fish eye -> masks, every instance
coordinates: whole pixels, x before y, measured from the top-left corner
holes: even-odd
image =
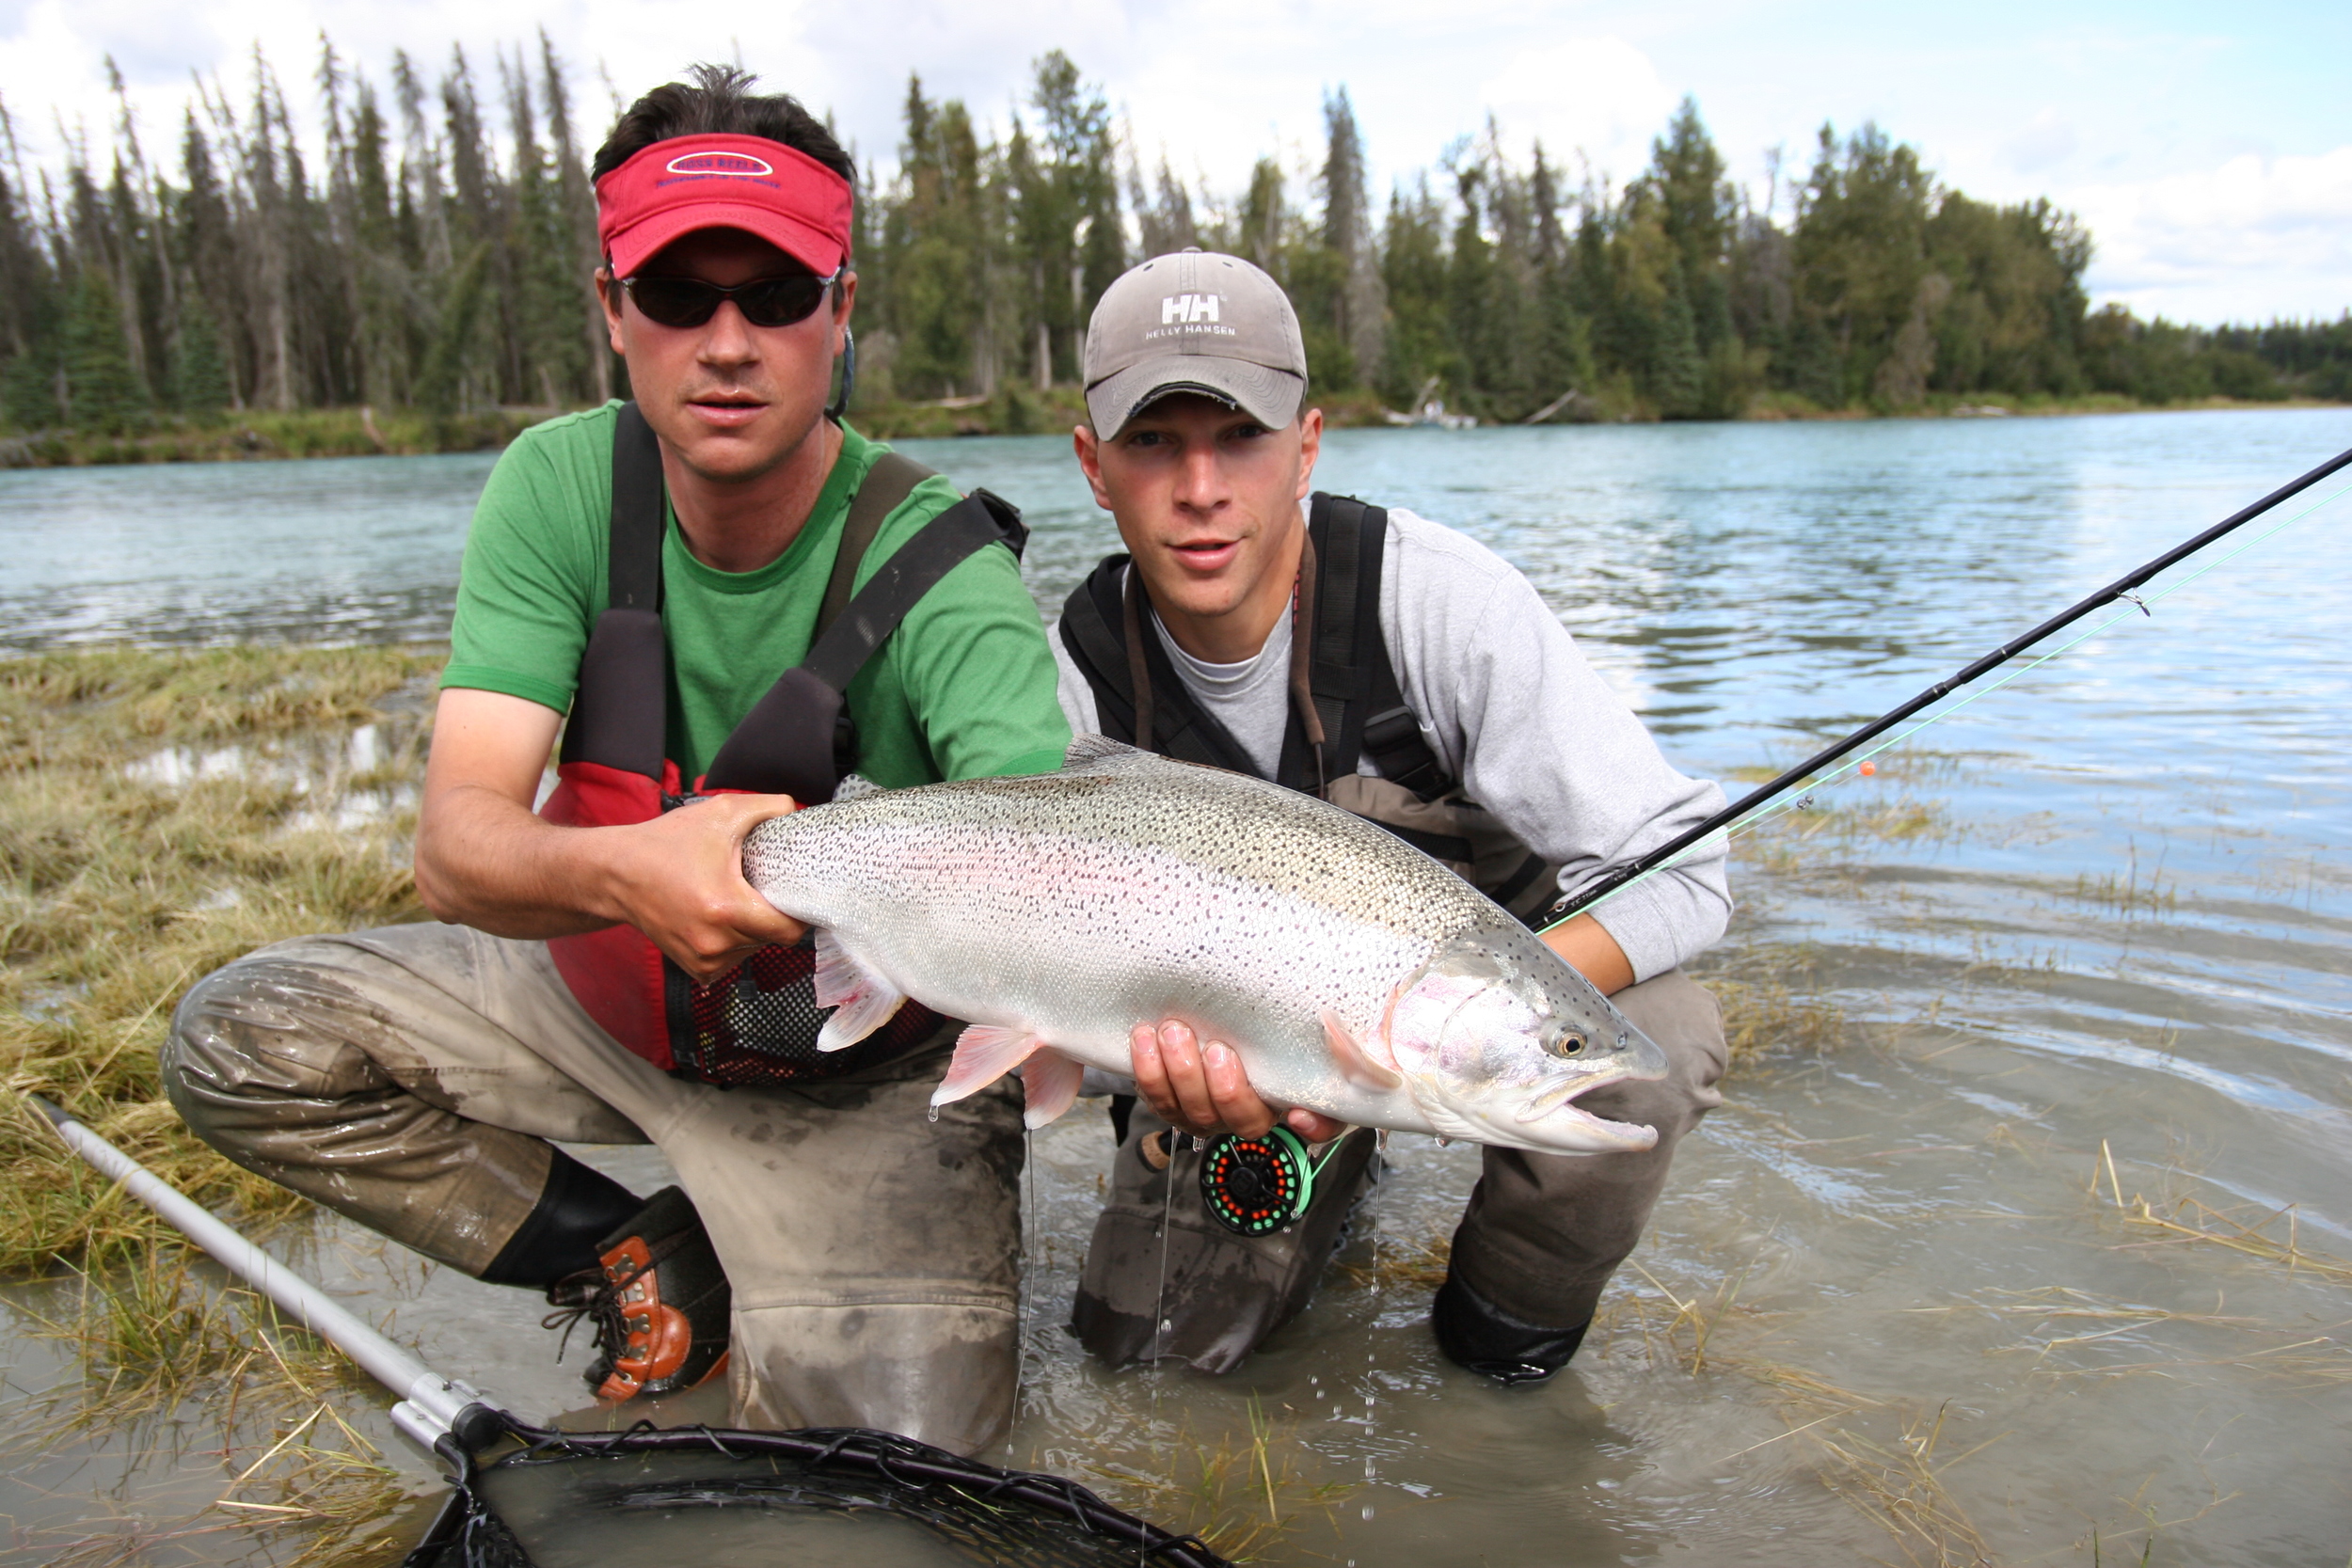
[[[1580,1053],[1584,1047],[1585,1041],[1580,1035],[1570,1032],[1558,1037],[1553,1045],[1554,1053],[1565,1056],[1571,1056]]]

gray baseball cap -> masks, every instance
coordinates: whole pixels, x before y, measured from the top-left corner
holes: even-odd
[[[1093,311],[1084,353],[1085,393],[1094,431],[1104,439],[1116,435],[1137,411],[1163,394],[1198,391],[1242,409],[1271,430],[1283,429],[1295,418],[1306,388],[1307,367],[1299,324],[1285,293],[1267,274],[1247,261],[1229,255],[1190,249],[1152,259],[1123,275],[1106,290]]]

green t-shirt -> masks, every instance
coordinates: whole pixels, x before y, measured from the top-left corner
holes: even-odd
[[[1056,666],[1014,555],[996,543],[961,562],[923,597],[850,685],[846,701],[859,738],[859,773],[886,787],[1057,768],[1071,735],[1056,698]],[[522,434],[501,458],[484,490],[468,538],[443,687],[492,689],[567,712],[589,634],[606,605],[614,404],[548,421]],[[667,752],[690,783],[706,771],[723,741],[783,672],[805,658],[851,498],[883,448],[845,428],[841,451],[806,525],[779,559],[750,573],[720,572],[692,558],[671,513],[663,541],[664,624],[672,658]],[[947,479],[929,477],[888,516],[855,576],[859,586],[926,523],[961,499]]]

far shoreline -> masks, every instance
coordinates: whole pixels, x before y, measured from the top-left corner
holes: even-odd
[[[431,455],[499,451],[531,426],[576,409],[541,407],[487,408],[452,416],[357,407],[230,413],[207,421],[176,417],[144,433],[109,435],[60,430],[0,436],[0,469],[135,466],[207,462],[283,461],[328,457]],[[2142,413],[2291,411],[2352,407],[2352,404],[2304,398],[2250,401],[2220,396],[2152,404],[2111,393],[2065,398],[1985,394],[1975,398],[1941,395],[1905,410],[1823,409],[1788,395],[1759,395],[1737,420],[1662,421],[1637,409],[1613,419],[1549,419],[1544,425],[1724,424],[2061,417]],[[851,422],[869,437],[888,441],[1059,434],[1086,418],[1078,388],[1058,386],[1049,391],[1009,388],[989,398],[879,404],[852,410]],[[1431,429],[1438,423],[1406,420],[1370,394],[1353,390],[1321,402],[1329,429]],[[1522,421],[1477,421],[1478,430],[1538,428]],[[1449,428],[1467,428],[1449,415]]]

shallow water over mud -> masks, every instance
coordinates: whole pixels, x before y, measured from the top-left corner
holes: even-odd
[[[2352,1542],[2352,659],[2343,648],[2352,499],[2299,521],[2114,626],[1740,840],[1736,931],[1710,961],[1743,1043],[1723,1107],[1684,1147],[1652,1228],[1569,1371],[1546,1387],[1500,1390],[1442,1362],[1424,1327],[1441,1243],[1475,1174],[1475,1152],[1405,1136],[1313,1307],[1235,1374],[1101,1370],[1061,1332],[1110,1141],[1089,1105],[1033,1140],[1024,1409],[1003,1463],[1063,1471],[1156,1518],[1223,1530],[1270,1561],[1472,1564],[2139,1561],[2335,1568]],[[1339,434],[1319,479],[1465,528],[1525,568],[1682,768],[1732,781],[1791,759],[2348,444],[2352,412],[1791,425]],[[188,496],[191,469],[78,475],[0,474],[0,527],[44,537],[0,573],[17,645],[90,635],[359,637],[429,634],[444,616],[478,459],[410,459],[193,470],[211,499],[103,584],[49,566],[96,506],[158,513]],[[111,1561],[292,1561],[300,1534],[261,1542],[210,1502],[223,1479],[212,1426],[166,1415],[10,1461],[0,1562],[50,1560],[75,1531],[128,1544]],[[581,1345],[558,1368],[532,1300],[449,1275],[337,1223],[286,1240],[287,1251],[427,1354],[536,1416],[579,1405]],[[1053,606],[1111,538],[1056,439],[914,445],[914,454],[1028,510],[1032,586]],[[31,1394],[81,1375],[27,1315],[71,1311],[66,1280],[8,1291],[10,1392],[24,1431]],[[256,516],[292,516],[353,567],[238,576],[224,568]],[[391,1440],[373,1398],[346,1386],[331,1402],[423,1490],[431,1472]],[[594,1156],[635,1183],[660,1180],[647,1150]],[[699,1395],[666,1418],[723,1416]]]

